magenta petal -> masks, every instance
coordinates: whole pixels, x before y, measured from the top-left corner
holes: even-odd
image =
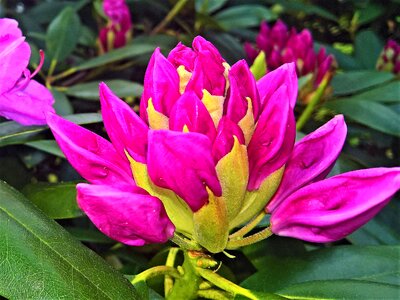
[[[208,194],[206,188],[207,185],[216,196],[221,196],[221,187],[214,167],[214,163],[211,154],[211,142],[206,136],[196,133],[185,133],[161,130],[154,131],[150,129],[149,134],[148,156],[147,158],[149,175],[151,179],[156,185],[173,190],[178,195],[187,202],[193,211],[200,209],[208,200]]]
[[[264,179],[275,171],[282,167],[288,159],[292,151],[295,138],[295,121],[293,111],[286,99],[289,97],[287,88],[284,84],[275,92],[269,100],[267,106],[260,116],[253,135],[248,147],[250,176],[249,179],[248,189],[253,190],[258,189]]]
[[[4,93],[8,91],[13,88],[21,77],[23,72],[27,68],[31,52],[29,45],[25,42],[23,37],[16,39],[8,35],[0,35],[0,59],[1,63],[0,70],[0,94]]]
[[[298,189],[327,174],[339,155],[345,140],[347,131],[345,122],[342,115],[338,115],[327,123],[305,137],[299,142],[295,146],[291,155],[285,166],[283,177],[278,189],[273,198],[269,203],[267,207],[268,212],[276,209],[283,200]]]
[[[24,125],[42,125],[46,124],[46,114],[55,112],[52,106],[54,99],[49,90],[34,80],[30,80],[28,84],[25,88],[20,90],[18,86],[11,90],[0,95],[0,115],[18,122]]]
[[[146,158],[148,126],[144,122],[125,102],[120,99],[108,88],[106,84],[102,83],[100,85],[100,97],[102,113],[105,127],[110,138],[117,151],[125,158],[124,150],[127,150],[134,159],[139,162],[145,162]]]
[[[190,132],[194,132],[201,133],[209,137],[212,142],[216,135],[216,130],[212,119],[208,111],[200,99],[196,95],[194,92],[185,92],[181,97],[176,103],[171,111],[170,120],[170,129],[176,131],[183,131],[185,124]]]
[[[296,68],[294,63],[289,63],[283,65],[275,70],[268,73],[257,81],[257,87],[259,92],[262,109],[264,109],[273,93],[282,85],[286,85],[288,90],[288,100],[292,108],[295,106],[297,97],[298,85],[296,72]]]
[[[197,55],[194,65],[194,67],[191,78],[186,88],[187,91],[193,91],[197,94],[199,98],[202,98],[202,90],[205,89],[212,95],[224,96],[225,92],[226,80],[224,75],[225,69],[223,65],[224,60],[216,48],[202,37],[198,36],[193,41],[193,48]]]
[[[58,116],[51,113],[47,115],[47,121],[49,126],[52,131],[55,138],[68,160],[81,176],[90,182],[95,184],[134,185],[128,160],[121,157],[117,152],[111,143],[96,134]]]
[[[232,150],[234,144],[234,140],[233,136],[236,136],[241,144],[245,144],[244,134],[239,126],[228,118],[224,116],[220,121],[218,125],[217,131],[217,135],[213,144],[212,149],[212,154],[216,165],[218,161]]]
[[[228,76],[230,84],[228,103],[227,110],[227,116],[233,121],[237,123],[246,115],[247,109],[247,102],[246,97],[249,97],[251,99],[253,108],[254,119],[257,120],[259,112],[259,97],[255,78],[250,71],[248,65],[244,60],[240,60],[240,61],[234,64],[229,71],[229,75]]]
[[[180,42],[179,42],[177,46],[173,49],[172,49],[167,58],[174,66],[176,68],[177,68],[181,65],[183,65],[186,69],[188,71],[192,72],[194,68],[194,63],[197,55],[196,54],[192,49],[184,45]]]
[[[179,87],[180,80],[176,69],[161,53],[158,47],[154,52],[151,58],[146,71],[144,81],[144,88],[140,108],[140,116],[147,122],[147,104],[149,99],[151,98],[155,109],[159,112],[167,116],[168,116],[171,109],[174,104],[180,96]]]
[[[370,220],[389,200],[400,187],[400,168],[377,168],[355,171],[343,174],[321,181],[314,183],[299,190],[286,199],[271,215],[271,227],[273,232],[278,235],[292,237],[312,242],[332,242],[343,238]]]
[[[151,243],[163,243],[173,236],[175,228],[168,217],[161,201],[157,198],[149,195],[139,188],[134,187],[130,190],[117,188],[105,185],[78,184],[77,189],[78,193],[77,198],[79,205],[96,227],[106,235],[113,239],[128,245],[136,246],[140,246]]]

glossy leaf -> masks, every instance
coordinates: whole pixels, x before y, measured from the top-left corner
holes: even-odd
[[[141,95],[143,91],[143,86],[140,84],[126,80],[114,79],[116,80],[106,80],[104,81],[111,90],[120,98],[125,97],[136,97]],[[94,82],[89,82],[75,85],[67,89],[66,92],[67,95],[76,97],[81,99],[94,100],[99,100],[99,81],[92,81]]]
[[[114,62],[125,59],[133,59],[142,55],[148,54],[149,56],[154,51],[155,47],[154,45],[141,43],[141,44],[134,43],[118,49],[109,52],[105,54],[91,59],[77,66],[72,68],[79,71],[93,68],[101,66]]]
[[[368,280],[368,277],[381,277],[380,283],[385,283],[382,276],[388,274],[397,274],[398,270],[399,246],[373,246],[369,247],[347,246],[335,247],[308,252],[301,255],[297,254],[291,257],[281,257],[274,256],[266,257],[264,261],[264,268],[260,271],[251,276],[243,282],[242,286],[255,290],[267,292],[276,292],[285,296],[290,293],[282,293],[283,290],[289,291],[291,287],[297,284],[310,284],[308,296],[312,298],[318,298],[320,291],[317,285],[312,285],[313,281],[315,283],[324,281],[331,286],[336,285],[328,282],[339,280]],[[350,294],[343,293],[340,299],[353,299]],[[355,286],[352,292],[357,292],[362,293],[362,290],[356,290]],[[332,298],[327,299],[335,299],[339,294]],[[373,279],[370,285],[374,285]],[[340,283],[337,288],[340,289]]]
[[[389,81],[394,78],[393,74],[385,72],[371,71],[351,71],[339,74],[334,77],[332,81],[332,85],[334,90],[334,95],[339,96],[343,95],[347,95],[370,88]]]
[[[396,80],[384,85],[381,85],[377,87],[344,99],[356,99],[368,101],[372,101],[386,103],[400,103],[400,81]]]
[[[358,299],[362,300],[367,299],[396,299],[398,296],[399,286],[394,284],[389,284],[360,280],[335,280],[327,281],[315,280],[317,281],[306,282],[301,284],[297,284],[284,289],[276,293],[290,299],[351,299],[353,300]]]
[[[355,39],[355,59],[366,69],[370,69],[374,70],[376,65],[377,60],[383,47],[383,43],[379,38],[373,31],[369,30],[365,30],[358,33]]]
[[[59,183],[55,184],[49,183],[38,183],[25,186],[23,190],[23,194],[49,217],[53,219],[65,219],[79,217],[84,215],[77,205],[76,196],[76,183]]]
[[[60,149],[56,141],[52,140],[39,140],[37,141],[33,141],[25,143],[25,145],[27,145],[31,147],[54,155],[60,157],[65,158],[65,156]]]
[[[260,24],[262,20],[273,21],[277,16],[264,6],[258,5],[239,5],[237,6],[233,6],[229,8],[223,10],[215,15],[215,18],[223,28],[227,29],[235,27],[236,28],[244,28],[249,27],[256,26]]]
[[[79,39],[80,33],[80,20],[74,9],[71,7],[67,7],[61,11],[61,12],[50,24],[47,31],[46,38],[46,48],[48,55],[50,55],[52,60],[61,61],[68,57],[72,53],[76,46]]]
[[[328,101],[324,106],[336,112],[335,113],[343,114],[347,117],[359,123],[382,132],[388,134],[400,137],[400,116],[395,112],[389,108],[379,103],[375,102],[350,99],[352,100],[342,100]]]
[[[139,299],[137,293],[126,279],[114,270],[98,256],[71,237],[61,226],[49,219],[19,193],[2,181],[0,187],[0,247],[0,294],[6,298],[15,299],[59,299],[60,297],[68,299]]]

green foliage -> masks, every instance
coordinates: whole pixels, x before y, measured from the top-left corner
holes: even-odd
[[[60,297],[85,299],[139,299],[138,294],[127,281],[100,258],[75,240],[60,226],[46,216],[20,194],[4,182],[0,182],[0,238],[2,242],[0,246],[0,295],[13,299],[55,299]]]

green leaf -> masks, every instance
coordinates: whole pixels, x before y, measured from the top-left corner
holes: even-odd
[[[61,11],[61,12],[50,24],[47,31],[46,38],[46,47],[47,53],[51,56],[52,60],[61,61],[68,57],[72,52],[75,48],[79,39],[80,35],[80,20],[74,9],[71,7],[67,7]]]
[[[322,281],[351,280],[368,280],[372,277],[380,277],[383,284],[384,275],[398,272],[398,263],[400,246],[371,246],[367,247],[353,246],[339,246],[330,248],[312,251],[290,257],[285,257],[271,256],[264,261],[264,268],[248,278],[241,285],[247,288],[265,292],[274,292],[281,291],[278,293],[286,297],[287,294],[281,292],[295,285],[309,282]],[[309,293],[309,297],[317,297],[320,291],[317,286],[310,286]],[[361,290],[353,290],[361,293]],[[344,294],[341,299],[345,298]]]
[[[125,46],[125,47],[110,51],[103,55],[90,59],[82,64],[72,68],[77,71],[89,69],[105,65],[114,62],[125,59],[133,59],[145,54],[149,54],[153,52],[156,47],[152,44],[148,44],[140,43],[142,44],[135,43]]]
[[[60,157],[65,158],[65,156],[61,150],[60,149],[56,141],[52,140],[40,140],[36,141],[33,141],[25,143],[25,145],[27,145],[31,147],[48,153]]]
[[[220,26],[227,30],[231,28],[243,28],[255,26],[259,25],[262,20],[270,21],[274,20],[278,17],[267,8],[263,6],[259,5],[238,5],[226,9],[220,12],[214,16],[215,20],[219,22]]]
[[[59,91],[52,89],[51,92],[53,96],[55,99],[54,107],[57,113],[58,114],[63,116],[73,114],[73,108],[69,100],[65,94]]]
[[[400,199],[395,198],[390,201],[388,205],[381,210],[375,217],[362,227],[346,238],[354,244],[359,245],[400,245],[400,224],[398,217],[400,214]]]
[[[334,77],[332,81],[332,85],[334,90],[334,95],[339,96],[352,94],[384,83],[389,81],[395,77],[392,73],[375,71],[349,71],[349,72],[338,74]]]
[[[381,52],[383,47],[383,43],[379,38],[373,31],[369,30],[363,30],[365,31],[360,31],[357,35],[355,39],[355,57],[356,61],[360,63],[361,66],[366,69],[370,69],[374,70],[376,67],[376,63]]]
[[[141,95],[143,91],[143,86],[137,83],[126,80],[105,80],[105,82],[112,91],[117,94],[118,97],[137,97]],[[99,81],[90,82],[74,85],[66,90],[66,95],[72,96],[83,99],[94,100],[99,100]]]
[[[19,144],[34,140],[37,135],[45,130],[49,128],[46,126],[24,126],[17,123],[13,121],[6,122],[0,123],[0,147],[13,144]],[[83,125],[84,124],[97,123],[102,121],[101,115],[97,113],[84,113],[80,114],[77,114],[65,116],[63,117],[77,124]]]
[[[329,101],[325,103],[325,107],[334,111],[334,112],[344,114],[346,117],[366,126],[382,132],[388,134],[400,137],[400,116],[395,112],[389,108],[377,102],[349,99]]]
[[[359,16],[357,22],[357,26],[363,25],[369,23],[374,20],[381,16],[385,11],[384,7],[372,3],[368,3],[368,4],[364,9],[360,10],[359,11]]]
[[[98,256],[71,237],[64,229],[45,215],[19,193],[4,182],[0,182],[0,245],[0,294],[6,298],[15,299],[57,299],[61,298],[72,299],[139,299],[137,293],[126,279],[108,265]]]
[[[387,84],[381,85],[377,87],[344,99],[356,99],[361,100],[378,102],[387,103],[400,103],[400,81],[396,80]]]
[[[227,1],[228,0],[195,0],[195,6],[196,12],[207,13],[209,14],[221,8]]]
[[[315,281],[302,283],[294,285],[279,291],[277,293],[289,299],[314,299],[318,300],[325,299],[358,299],[362,300],[367,299],[397,299],[399,295],[399,286],[392,284],[384,284],[375,282],[356,280],[333,280],[327,281],[317,280]]]
[[[84,215],[82,211],[79,208],[76,201],[76,183],[36,183],[34,184],[30,184],[24,187],[22,191],[25,196],[39,208],[49,217],[53,219],[65,219],[79,217]]]

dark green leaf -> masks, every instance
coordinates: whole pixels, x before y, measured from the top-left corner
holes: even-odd
[[[368,3],[368,5],[363,9],[359,11],[359,15],[357,23],[358,26],[363,25],[367,23],[369,23],[374,20],[381,16],[385,11],[384,7],[372,3]]]
[[[31,147],[60,157],[65,158],[64,154],[63,154],[58,145],[56,141],[52,140],[39,140],[37,141],[33,141],[25,143],[25,145],[27,145]]]
[[[236,28],[243,28],[255,26],[259,25],[262,20],[272,21],[278,17],[267,8],[263,6],[259,5],[238,5],[226,9],[220,12],[214,16],[215,20],[225,29]]]
[[[0,123],[0,147],[5,145],[26,143],[26,142],[34,140],[35,136],[39,133],[47,129],[47,126],[24,126],[12,121]],[[85,113],[81,114],[76,114],[67,116],[63,116],[67,119],[75,123],[80,124],[84,124],[97,123],[102,121],[101,115],[97,113]]]
[[[15,299],[57,299],[61,298],[70,299],[139,299],[137,293],[129,283],[118,273],[105,263],[102,259],[75,240],[60,226],[46,216],[14,189],[3,182],[0,185],[0,244],[0,294],[6,298]]]
[[[328,101],[324,106],[338,113],[340,113],[353,120],[368,127],[375,129],[384,133],[400,137],[400,116],[395,112],[389,108],[377,102],[348,99],[342,100]]]
[[[382,211],[365,225],[351,235],[347,237],[348,240],[357,245],[400,245],[400,224],[399,220],[400,210],[400,200],[395,198],[391,200],[387,206],[381,210]]]
[[[37,183],[27,185],[22,191],[25,196],[45,213],[49,217],[53,219],[63,219],[79,217],[84,215],[82,211],[78,207],[76,200],[76,183]]]
[[[400,81],[397,80],[384,85],[382,85],[377,87],[361,93],[355,95],[350,98],[345,99],[358,99],[360,100],[371,101],[389,103],[400,103]]]
[[[370,88],[389,81],[394,78],[394,74],[386,72],[370,71],[349,71],[349,72],[338,74],[334,77],[332,81],[332,85],[334,89],[334,95],[340,96],[341,95],[347,95]]]
[[[140,56],[146,54],[153,52],[155,48],[155,46],[151,44],[140,44],[135,43],[125,46],[125,47],[110,51],[105,54],[91,59],[87,61],[80,65],[74,67],[74,69],[79,71],[93,68],[105,65],[114,62],[125,59],[132,59]]]
[[[80,33],[80,20],[74,9],[71,7],[67,7],[61,11],[61,12],[50,24],[47,31],[46,38],[46,49],[52,60],[61,61],[68,57],[72,52],[75,48],[79,39]]]
[[[55,100],[54,107],[57,113],[58,114],[63,116],[73,114],[73,108],[67,96],[63,93],[59,91],[52,89],[51,91]]]
[[[369,30],[365,30],[358,33],[355,39],[355,58],[360,64],[362,66],[366,69],[370,69],[374,70],[376,67],[376,63],[381,52],[383,47],[383,43],[379,38],[373,31]]]
[[[326,299],[347,299],[352,300],[358,299],[362,300],[369,299],[397,299],[399,295],[399,285],[387,284],[374,282],[357,280],[332,280],[328,281],[316,280],[318,281],[307,282],[291,286],[277,292],[279,294],[290,299],[313,299],[317,300]]]
[[[372,246],[368,247],[350,246],[339,246],[331,248],[313,251],[291,257],[283,257],[271,256],[265,260],[264,269],[256,273],[244,281],[242,285],[247,288],[260,291],[269,292],[275,292],[280,291],[296,284],[318,281],[316,280],[326,281],[347,279],[368,280],[369,277],[375,277],[398,272],[398,261],[400,257],[400,246]],[[310,286],[310,296],[318,296],[319,291],[316,286],[314,291]]]
[[[196,12],[208,13],[209,14],[221,8],[227,1],[228,0],[195,0],[195,6]]]
[[[112,91],[117,94],[118,97],[136,97],[141,95],[143,90],[143,86],[137,83],[126,80],[105,80],[105,82]],[[83,99],[94,100],[99,100],[99,81],[94,81],[96,82],[91,82],[74,85],[66,90],[66,94],[72,96]]]
[[[298,255],[303,255],[305,251],[304,243],[300,240],[289,238],[274,236],[263,241],[247,247],[244,247],[242,251],[255,267],[259,270],[266,268],[269,261],[271,257],[294,257]]]

